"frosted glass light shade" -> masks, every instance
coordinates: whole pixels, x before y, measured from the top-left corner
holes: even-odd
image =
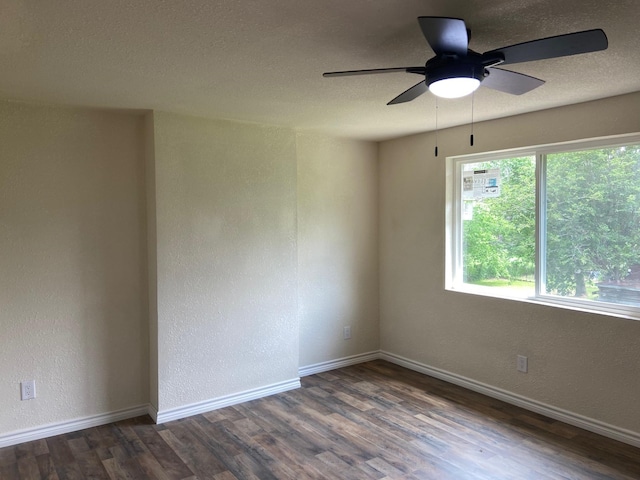
[[[445,78],[434,82],[429,85],[429,89],[434,95],[445,98],[459,98],[470,94],[476,90],[480,85],[480,81],[476,78],[464,77],[456,77],[452,78]]]

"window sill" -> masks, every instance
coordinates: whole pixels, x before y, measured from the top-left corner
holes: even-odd
[[[451,292],[499,299],[500,300],[509,300],[545,306],[580,312],[624,319],[640,321],[640,307],[636,307],[627,305],[618,305],[609,303],[600,305],[596,302],[585,300],[577,300],[561,299],[549,296],[542,296],[516,295],[500,292],[493,291],[490,287],[464,288],[466,287],[449,287],[444,289]],[[492,290],[489,294],[486,290]]]

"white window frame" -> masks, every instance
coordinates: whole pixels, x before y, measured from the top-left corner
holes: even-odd
[[[545,270],[545,242],[540,241],[544,238],[546,202],[545,186],[546,155],[556,153],[603,148],[611,148],[632,144],[640,144],[640,134],[629,134],[591,139],[543,145],[475,154],[447,157],[446,162],[446,223],[445,236],[446,252],[445,289],[458,292],[543,304],[564,308],[640,320],[640,307],[575,298],[548,295],[544,293]],[[535,244],[535,292],[532,296],[521,297],[510,295],[498,288],[465,284],[462,279],[462,210],[463,206],[462,195],[462,171],[465,164],[525,156],[536,156],[536,177],[535,182],[536,198],[535,207],[536,211]]]

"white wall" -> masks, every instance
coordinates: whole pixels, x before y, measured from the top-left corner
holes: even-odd
[[[8,432],[148,403],[148,365],[145,284],[145,251],[143,154],[140,141],[143,124],[141,116],[109,112],[43,107],[8,102],[0,104],[0,433]],[[37,399],[21,402],[19,381],[36,380]]]
[[[375,145],[295,133],[289,129],[213,121],[155,112],[146,118],[131,114],[0,103],[0,434],[150,403],[162,411],[295,378],[302,366],[371,351],[381,345],[384,350],[640,433],[636,402],[640,395],[640,322],[444,291],[444,156],[630,132],[640,131],[640,93],[477,125],[475,149],[468,148],[468,127],[439,132],[440,158],[433,158],[433,135],[426,134],[381,143],[378,172],[374,166]],[[37,380],[38,399],[20,402],[18,382],[29,379]],[[530,356],[530,374],[518,374],[513,366],[517,352]],[[352,341],[340,339],[345,319],[353,325]],[[375,326],[379,290],[380,337]],[[380,285],[374,258],[379,250]]]
[[[287,129],[209,120],[162,113],[154,113],[157,252],[158,335],[158,408],[161,412],[235,393],[297,378],[299,333],[297,317],[296,160],[295,134]]]
[[[300,325],[300,366],[304,367],[345,357],[379,350],[379,291],[377,262],[378,250],[378,207],[377,143],[349,140],[300,133],[297,138],[298,172],[298,314]],[[349,340],[343,340],[343,326],[351,326],[353,337]]]
[[[382,350],[499,388],[624,429],[640,433],[638,402],[640,395],[640,322],[636,321],[448,291],[444,291],[445,236],[445,157],[464,154],[640,131],[640,92],[629,95],[477,124],[475,130],[476,147],[468,147],[468,127],[440,131],[438,138],[440,157],[433,157],[435,135],[426,134],[385,142],[380,145],[380,222],[381,344]],[[515,371],[516,354],[529,356],[529,373],[525,375]]]
[[[156,242],[157,232],[156,224],[155,147],[154,116],[153,112],[149,112],[145,115],[144,124],[145,179],[146,219],[146,243],[147,275],[146,282],[148,309],[149,386],[149,402],[154,412],[158,412],[158,305],[157,288],[158,284],[157,271],[157,246]]]
[[[307,364],[378,350],[377,257],[377,145],[370,143],[296,134],[290,129],[206,120],[161,113],[133,114],[4,103],[0,105],[0,269],[0,440],[11,441],[16,431],[79,420],[149,403],[161,412],[297,378],[301,359]],[[24,402],[19,400],[19,381],[36,379],[38,399]],[[341,337],[343,321],[351,323],[354,338],[346,343]],[[298,275],[298,242],[305,272]],[[298,313],[299,297],[311,310]],[[298,174],[304,185],[297,191]],[[298,213],[302,232],[298,235]]]

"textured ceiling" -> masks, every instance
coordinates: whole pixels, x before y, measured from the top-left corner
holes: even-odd
[[[479,52],[542,37],[602,27],[609,38],[609,50],[577,56],[515,65],[510,69],[545,79],[547,84],[523,96],[514,96],[482,88],[475,94],[475,121],[483,120],[626,93],[640,90],[640,60],[639,37],[640,1],[636,0],[397,0],[384,2],[375,0],[183,0],[0,0],[0,98],[79,106],[164,110],[192,115],[280,125],[363,139],[385,139],[435,128],[435,98],[428,93],[408,104],[389,106],[385,103],[416,82],[416,75],[403,73],[323,79],[323,71],[422,65],[432,54],[415,19],[419,16],[447,16],[464,18],[472,32],[470,47]],[[471,99],[439,100],[439,127],[469,123]]]

